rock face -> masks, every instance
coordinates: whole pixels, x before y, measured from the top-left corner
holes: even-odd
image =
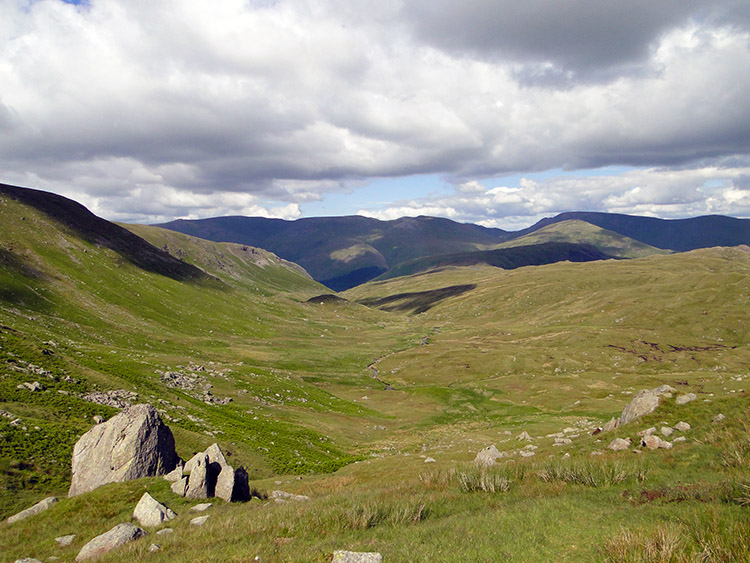
[[[144,493],[135,508],[133,514],[133,518],[137,520],[142,526],[153,527],[157,526],[166,521],[173,519],[177,516],[173,511],[157,501],[148,493]]]
[[[46,510],[59,500],[55,497],[47,497],[31,507],[11,516],[7,519],[7,523],[10,524],[23,519],[37,514]]]
[[[381,554],[377,552],[355,552],[340,550],[338,550],[333,553],[332,563],[381,563],[383,559]]]
[[[474,460],[474,464],[478,467],[488,467],[496,464],[496,460],[504,455],[493,445],[481,449],[477,454]]]
[[[72,476],[69,497],[90,491],[102,485],[113,482],[121,482],[148,476],[163,475],[172,471],[178,463],[172,431],[162,422],[156,410],[151,405],[134,405],[106,422],[94,427],[81,437],[75,445],[72,460]]]
[[[82,561],[100,556],[119,546],[139,538],[147,534],[145,531],[129,523],[124,523],[116,526],[109,531],[94,538],[83,546],[76,558],[76,561]]]
[[[189,473],[189,477],[183,477],[172,485],[172,490],[176,493],[186,497],[199,499],[217,496],[228,502],[233,501],[247,501],[251,498],[247,471],[242,467],[235,470],[228,463],[218,444],[214,443],[203,452],[198,453],[185,464],[183,471]]]

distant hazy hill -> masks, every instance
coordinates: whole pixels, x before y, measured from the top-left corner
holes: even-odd
[[[654,247],[682,252],[702,248],[718,246],[734,246],[750,243],[750,219],[740,219],[723,216],[703,216],[694,218],[669,220],[647,217],[591,212],[567,212],[552,218],[546,218],[527,229],[512,234],[514,238],[534,232],[553,224],[571,220],[580,220],[631,238]]]
[[[295,221],[242,217],[224,217],[196,220],[178,220],[161,225],[165,228],[209,240],[247,244],[263,248],[304,267],[316,280],[339,292],[381,276],[390,278],[431,263],[444,265],[460,255],[503,247],[525,247],[513,253],[513,262],[522,265],[546,263],[547,257],[540,262],[539,248],[525,248],[547,242],[569,243],[587,245],[607,257],[634,258],[670,250],[683,251],[712,246],[732,246],[750,243],[750,220],[718,216],[711,216],[680,220],[667,220],[603,213],[573,212],[542,220],[528,229],[510,232],[430,217],[404,218],[392,221],[382,221],[358,216],[302,219]],[[492,260],[485,256],[480,261]]]

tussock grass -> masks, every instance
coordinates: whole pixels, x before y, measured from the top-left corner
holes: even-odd
[[[681,555],[685,543],[682,537],[680,528],[664,525],[659,527],[654,531],[643,530],[623,529],[620,533],[606,541],[600,552],[605,561],[613,563],[676,563],[690,560]]]
[[[604,460],[600,461],[586,460],[556,460],[545,463],[535,474],[544,482],[561,482],[577,484],[594,488],[607,487],[630,481],[637,482],[645,481],[648,470],[644,464],[617,460]]]

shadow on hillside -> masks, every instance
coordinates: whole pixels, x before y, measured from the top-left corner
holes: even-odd
[[[43,299],[31,288],[31,284],[17,278],[22,277],[28,280],[36,280],[36,284],[47,279],[46,275],[9,249],[0,248],[0,269],[4,270],[10,274],[0,285],[0,302],[11,303],[15,305],[26,306],[38,310],[49,308],[49,303]]]
[[[381,298],[369,298],[357,301],[363,305],[388,311],[411,312],[411,314],[419,314],[427,311],[440,302],[450,297],[454,297],[475,289],[477,286],[473,284],[465,284],[446,287],[434,290],[419,292],[397,294]]]

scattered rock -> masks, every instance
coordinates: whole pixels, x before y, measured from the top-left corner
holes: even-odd
[[[186,494],[188,482],[188,478],[189,477],[185,476],[174,482],[170,487],[173,492],[178,495],[184,497]]]
[[[680,436],[675,438],[671,441],[674,443],[679,443],[687,441],[685,436]]]
[[[181,459],[178,459],[178,463],[174,470],[164,475],[165,480],[174,482],[178,481],[182,478],[183,472],[184,464]]]
[[[654,434],[644,437],[641,442],[641,445],[648,448],[652,450],[657,449],[672,449],[672,443],[665,441],[658,436]]]
[[[104,418],[102,416],[98,415],[95,415],[91,418],[93,418],[93,420],[96,424],[100,424],[104,422]]]
[[[158,530],[156,533],[156,535],[161,535],[170,534],[174,532],[173,528],[165,528]]]
[[[667,437],[671,436],[674,432],[673,428],[667,426],[663,426],[660,430],[661,434]]]
[[[521,457],[531,457],[535,455],[535,453],[534,451],[522,450],[518,453],[520,453]]]
[[[59,500],[54,496],[46,498],[32,506],[12,516],[7,519],[8,525],[18,521],[37,514],[46,510]]]
[[[143,495],[136,506],[133,513],[133,518],[137,520],[142,526],[153,527],[158,526],[164,522],[172,519],[176,517],[175,513],[164,505],[155,500],[147,491]]]
[[[283,491],[275,490],[270,493],[270,498],[276,500],[306,501],[310,500],[310,497],[303,495],[298,495],[291,493]]]
[[[210,515],[206,515],[204,516],[196,517],[190,520],[190,525],[200,526],[206,523],[206,522],[210,517]]]
[[[436,461],[435,459],[431,457],[427,457],[424,461],[424,463],[436,463]]]
[[[608,432],[613,430],[616,429],[619,423],[619,419],[613,417],[606,423],[602,429],[602,432]]]
[[[148,476],[163,475],[173,470],[177,463],[178,457],[175,451],[174,440],[171,430],[163,423],[154,407],[144,404],[134,406],[117,415],[105,423],[94,426],[79,439],[74,448],[72,460],[72,476],[69,497],[90,491],[102,485],[113,482],[121,482]]]
[[[355,552],[340,550],[338,550],[333,553],[332,563],[382,563],[382,555],[377,552]]]
[[[568,445],[572,444],[572,440],[569,438],[563,438],[557,437],[559,438],[555,438],[555,442],[554,442],[553,446],[559,447],[560,446]]]
[[[213,506],[213,503],[202,503],[196,505],[190,508],[192,509],[189,510],[196,512],[203,512],[207,510]]]
[[[156,552],[161,550],[161,546],[157,544],[151,544],[148,549],[149,552]]]
[[[144,530],[129,523],[123,523],[116,526],[109,531],[94,538],[82,547],[75,560],[80,561],[100,556],[108,552],[117,547],[146,535]]]
[[[599,451],[592,451],[590,455],[593,456],[598,456],[603,455],[603,452]]]
[[[185,496],[192,498],[206,498],[217,496],[228,502],[233,501],[247,501],[251,498],[247,471],[242,467],[235,470],[228,463],[218,444],[214,443],[203,452],[199,452],[185,464],[183,471],[190,474],[187,484]],[[181,485],[174,485],[171,489],[180,495]],[[205,496],[190,496],[196,494],[204,494],[197,492],[205,490]]]
[[[77,534],[71,534],[67,535],[55,538],[55,540],[58,544],[58,545],[62,547],[69,546],[75,538]]]
[[[93,392],[80,396],[84,400],[121,409],[126,409],[132,406],[133,402],[137,400],[139,394],[129,391],[120,389],[104,392]]]
[[[25,389],[34,392],[39,392],[45,389],[37,380],[33,382],[25,382],[17,386],[18,389]]]
[[[686,432],[690,430],[691,428],[690,424],[689,424],[685,422],[681,421],[676,424],[674,428],[682,432]]]
[[[615,438],[607,447],[611,450],[616,451],[620,451],[629,449],[631,445],[631,439]]]
[[[676,397],[675,402],[676,405],[681,405],[693,401],[697,399],[697,396],[693,393],[689,393],[681,395],[680,395]]]
[[[505,454],[497,449],[495,445],[491,445],[480,450],[477,454],[474,460],[474,465],[480,467],[488,467],[493,465],[496,463],[496,459],[503,457]]]
[[[716,415],[712,420],[712,423],[716,424],[721,422],[725,420],[726,419],[725,415],[721,414]]]
[[[41,561],[35,558],[22,558],[24,559],[19,559],[15,560],[15,563],[42,563]]]
[[[656,432],[656,428],[655,427],[651,427],[649,428],[644,430],[638,433],[638,437],[643,437],[651,435],[655,433]]]
[[[517,440],[524,440],[531,441],[532,439],[532,437],[526,431],[522,431],[517,437]]]

